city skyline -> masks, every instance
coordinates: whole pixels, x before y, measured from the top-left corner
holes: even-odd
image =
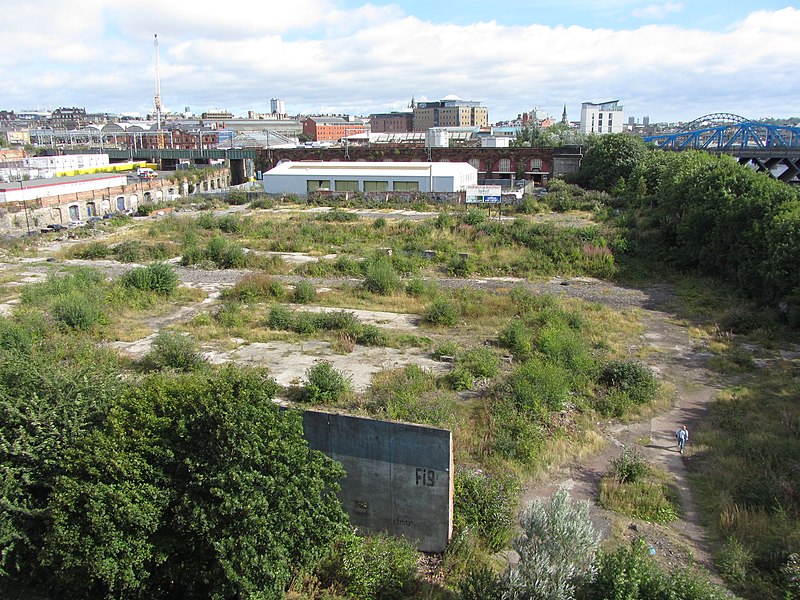
[[[418,101],[438,100],[448,95],[479,101],[489,109],[490,122],[505,120],[536,107],[559,119],[565,103],[571,120],[579,119],[581,102],[619,100],[627,115],[657,121],[686,121],[710,112],[732,112],[751,118],[796,116],[799,87],[792,63],[800,45],[795,32],[800,28],[800,9],[767,0],[755,11],[748,2],[711,0],[701,3],[578,0],[530,2],[511,0],[491,7],[475,1],[430,3],[419,0],[367,4],[353,0],[298,0],[291,5],[240,0],[227,5],[223,15],[217,2],[197,1],[188,10],[147,0],[125,7],[102,0],[88,0],[77,7],[51,0],[11,7],[11,0],[0,0],[6,19],[6,47],[17,49],[0,57],[0,75],[5,83],[1,111],[80,106],[91,112],[153,113],[154,77],[153,35],[158,33],[162,107],[180,113],[188,105],[195,114],[219,108],[244,117],[248,111],[269,112],[270,98],[283,98],[289,114],[340,113],[363,115],[405,109],[412,96]]]

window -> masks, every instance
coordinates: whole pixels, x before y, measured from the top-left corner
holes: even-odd
[[[475,169],[480,170],[480,159],[474,159],[474,158],[469,160],[469,164],[475,168]]]
[[[507,173],[511,172],[511,162],[509,158],[499,159],[498,166],[498,172]]]
[[[86,206],[86,210],[87,218],[91,218],[92,217],[97,216],[96,206],[94,202],[88,202]]]
[[[393,184],[393,191],[419,191],[419,182],[415,181],[394,181]]]
[[[117,210],[122,211],[124,211],[126,207],[125,206],[125,198],[124,196],[120,196],[116,198],[116,202]]]
[[[307,180],[307,191],[310,192],[316,191],[321,188],[328,189],[330,188],[330,182],[327,180]]]
[[[77,205],[70,205],[68,211],[69,209],[69,217],[71,221],[77,221],[80,219],[79,210],[79,206]]]
[[[389,188],[388,181],[364,181],[363,186],[364,192],[381,191],[387,191]]]
[[[335,191],[340,192],[355,192],[359,191],[359,182],[356,180],[334,180],[334,187]]]
[[[530,170],[533,171],[541,171],[542,167],[542,160],[540,159],[531,159],[530,162]]]

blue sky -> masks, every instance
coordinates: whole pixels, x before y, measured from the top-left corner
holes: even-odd
[[[153,33],[159,36],[162,105],[171,110],[200,112],[221,107],[243,117],[248,111],[267,112],[270,97],[284,98],[289,113],[344,113],[361,115],[405,108],[411,98],[433,101],[452,94],[488,105],[491,122],[506,119],[534,108],[559,116],[565,103],[571,120],[579,119],[581,102],[619,99],[627,116],[662,121],[688,120],[712,112],[733,112],[750,118],[798,116],[800,87],[795,59],[800,53],[800,8],[783,2],[702,0],[650,2],[634,0],[448,1],[361,2],[354,0],[231,0],[226,3],[198,0],[188,3],[141,0],[131,4],[107,0],[38,0],[34,3],[0,0],[0,14],[4,15],[4,47],[19,50],[0,54],[0,110],[79,106],[91,111],[146,113],[152,111],[154,88]]]

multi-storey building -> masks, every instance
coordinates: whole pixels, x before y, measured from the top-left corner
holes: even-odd
[[[313,141],[321,141],[336,142],[349,136],[370,132],[369,126],[361,119],[350,117],[310,116],[303,121],[303,135],[310,136]]]
[[[488,127],[488,109],[476,101],[465,101],[452,96],[449,96],[439,101],[431,102],[418,102],[414,109],[413,126],[415,131],[424,131],[433,127]]]
[[[606,102],[596,103],[586,102],[582,103],[580,127],[580,132],[584,134],[601,134],[622,133],[624,124],[624,116],[623,107],[619,105],[619,100],[615,100]]]
[[[370,129],[372,133],[401,133],[413,131],[413,112],[398,112],[371,114],[369,118],[370,122]]]

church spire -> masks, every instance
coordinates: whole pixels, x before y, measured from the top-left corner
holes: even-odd
[[[567,113],[566,104],[564,104],[564,106],[561,121],[563,123],[568,123]]]

